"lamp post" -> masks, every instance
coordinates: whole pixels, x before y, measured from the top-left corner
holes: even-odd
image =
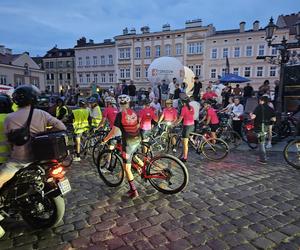
[[[282,42],[278,44],[274,44],[272,43],[274,39],[273,36],[275,31],[278,27],[274,24],[273,19],[271,16],[269,23],[265,28],[266,36],[265,40],[267,41],[269,47],[274,47],[279,51],[280,55],[279,61],[280,69],[280,77],[279,90],[277,100],[275,100],[276,104],[276,109],[280,112],[284,111],[283,110],[283,93],[284,88],[283,84],[284,70],[286,63],[288,63],[290,58],[290,50],[288,49],[296,48],[300,48],[300,21],[299,21],[295,23],[296,33],[295,37],[297,40],[297,42],[290,42],[290,44],[284,35]]]

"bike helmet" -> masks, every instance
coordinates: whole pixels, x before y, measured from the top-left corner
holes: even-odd
[[[97,103],[97,99],[94,97],[90,97],[88,101],[88,103]]]
[[[123,95],[118,96],[118,103],[121,105],[128,104],[130,101],[130,97],[127,95],[121,94]]]
[[[56,104],[62,103],[63,106],[64,104],[65,103],[63,98],[59,97],[56,101]]]
[[[37,101],[37,97],[39,94],[39,90],[35,86],[29,85],[21,85],[23,86],[19,86],[14,92],[12,96],[13,102],[14,102],[20,107],[24,107],[30,105],[34,105]]]
[[[148,99],[145,99],[143,102],[144,105],[148,105],[152,102]]]
[[[167,99],[166,102],[166,104],[172,104],[173,102],[173,100],[171,99]]]
[[[79,106],[85,106],[86,104],[86,102],[84,100],[80,100],[79,102]]]
[[[12,104],[11,100],[9,96],[4,94],[1,94],[0,97],[0,113],[5,114],[13,112],[12,109]]]

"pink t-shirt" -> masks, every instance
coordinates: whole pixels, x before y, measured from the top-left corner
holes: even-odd
[[[184,106],[181,111],[181,115],[183,118],[183,125],[187,126],[190,125],[194,125],[194,109],[191,105],[190,107],[190,111],[187,106]]]
[[[172,122],[176,120],[177,118],[177,110],[175,108],[171,107],[172,108],[166,108],[163,110],[164,120],[164,121],[168,122]]]
[[[117,114],[118,112],[117,108],[113,107],[106,107],[104,110],[103,115],[109,122],[110,127],[111,129],[114,125],[114,122]]]
[[[218,124],[219,122],[219,120],[216,112],[213,108],[209,108],[207,111],[207,117],[210,117],[210,124]]]
[[[157,120],[157,118],[152,108],[150,106],[149,108],[145,108],[141,110],[140,110],[139,114],[140,120],[140,128],[144,130],[151,130],[151,121],[153,120]]]
[[[207,100],[212,99],[215,97],[218,97],[216,93],[212,92],[208,92],[204,93],[204,94],[202,98],[203,100]]]

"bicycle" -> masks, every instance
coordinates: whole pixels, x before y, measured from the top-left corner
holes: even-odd
[[[190,133],[189,142],[188,140],[189,146],[190,146],[199,154],[203,154],[208,160],[215,161],[219,161],[223,159],[228,155],[229,151],[229,147],[227,143],[223,140],[219,138],[212,138],[208,130],[202,134],[193,132]],[[179,148],[181,136],[176,135],[176,147]]]
[[[134,153],[132,160],[132,169],[136,171],[145,181],[149,180],[150,184],[157,190],[165,194],[174,194],[180,192],[187,186],[189,178],[188,170],[182,161],[171,155],[167,154],[163,154],[152,156],[150,144],[141,142],[141,146],[148,147],[147,154],[137,151],[139,152]],[[123,160],[122,156],[123,150],[119,141],[113,150],[105,149],[99,154],[97,161],[97,168],[100,178],[103,180],[105,184],[111,187],[116,187],[122,184],[124,179]]]
[[[300,169],[300,138],[298,138],[288,142],[283,151],[283,155],[286,162],[293,167],[297,169]]]

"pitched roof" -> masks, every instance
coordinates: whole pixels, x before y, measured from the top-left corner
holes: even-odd
[[[22,54],[1,54],[0,52],[0,63],[5,64],[11,65],[13,61],[21,55]]]
[[[289,28],[291,36],[296,34],[296,27],[294,26],[297,21],[300,21],[300,12],[297,13],[293,13],[289,15],[281,15],[279,16],[277,21],[277,25],[281,28],[286,27],[284,28]]]
[[[47,51],[46,56],[45,54],[44,58],[49,58],[66,57],[74,57],[75,55],[74,49],[73,48],[61,49],[60,49],[55,46],[51,50]]]

